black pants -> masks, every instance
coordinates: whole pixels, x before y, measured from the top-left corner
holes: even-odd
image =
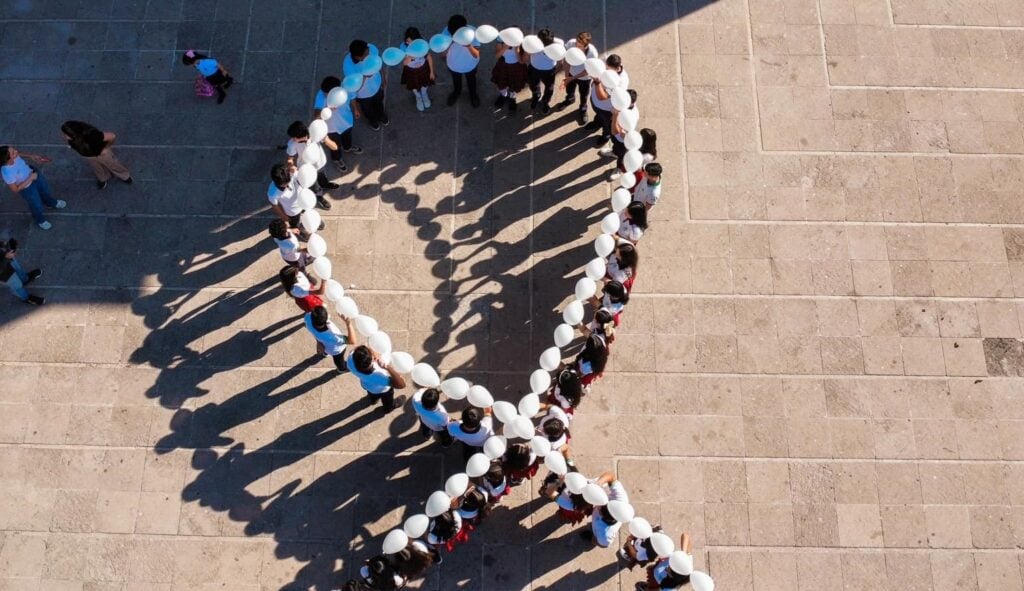
[[[623,160],[627,150],[623,142],[618,141],[613,135],[611,141],[611,148],[612,152],[616,157],[616,161],[618,170],[623,170]]]
[[[468,461],[470,457],[477,453],[481,453],[483,450],[483,448],[469,445],[462,441],[464,461]]]
[[[339,353],[331,356],[334,363],[339,373],[346,373],[349,371],[344,357],[344,353]]]
[[[434,438],[445,447],[449,446],[453,443],[454,439],[447,430],[435,431],[421,421],[420,424],[420,432],[425,439],[429,439]]]
[[[453,83],[453,93],[456,97],[460,95],[462,90],[462,78],[465,77],[470,97],[478,97],[477,91],[476,68],[474,69],[466,73],[458,73],[449,69]]]
[[[556,69],[546,70],[539,70],[530,65],[528,67],[528,80],[532,95],[532,99],[546,105],[550,103],[554,90],[554,85],[556,73]],[[544,88],[543,96],[540,87],[543,82]]]
[[[385,109],[383,87],[374,96],[367,98],[359,98],[355,99],[367,121],[373,127],[378,127],[380,124],[389,122]]]
[[[602,137],[606,138],[611,137],[612,115],[611,111],[604,110],[594,106],[595,115],[594,122],[600,125]]]
[[[226,94],[225,90],[233,84],[233,77],[224,74],[219,70],[212,75],[204,78],[213,86],[218,94],[218,100],[222,102]]]
[[[395,390],[392,388],[387,391],[379,394],[375,393],[367,392],[367,396],[371,401],[375,400],[379,400],[382,406],[386,410],[390,410],[394,408]]]
[[[342,151],[345,150],[351,149],[353,144],[352,139],[352,128],[350,128],[345,131],[340,133],[329,133],[328,136],[339,148],[335,150],[331,150],[331,159],[334,161],[340,161],[342,158]]]
[[[572,103],[576,101],[576,93],[578,93],[580,103],[579,110],[586,112],[588,100],[590,93],[591,80],[584,80],[576,79],[567,83],[566,88],[566,94],[565,103]]]

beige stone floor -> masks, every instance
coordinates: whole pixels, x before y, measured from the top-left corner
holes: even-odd
[[[621,53],[641,98],[642,125],[657,129],[666,188],[642,247],[642,267],[607,376],[584,403],[572,432],[579,465],[588,474],[613,467],[625,481],[641,515],[694,537],[697,566],[711,571],[720,590],[1024,590],[1024,131],[1024,5],[1018,0],[753,0],[547,3],[431,2],[97,1],[0,1],[0,44],[23,58],[0,68],[3,140],[56,157],[46,174],[69,204],[48,234],[34,229],[16,197],[1,198],[3,231],[23,240],[23,260],[46,271],[39,288],[49,305],[31,311],[7,302],[0,313],[0,590],[117,591],[332,589],[378,548],[385,534],[458,468],[460,457],[420,443],[410,411],[384,419],[361,405],[357,387],[317,361],[294,308],[274,286],[279,260],[265,237],[264,179],[289,119],[306,118],[312,80],[334,72],[350,37],[393,42],[410,22],[431,33],[457,8],[477,22],[549,25],[563,36],[590,28],[599,47]],[[610,191],[606,167],[568,114],[493,116],[488,75],[480,75],[484,106],[445,108],[446,74],[441,73],[430,112],[420,115],[393,76],[389,95],[393,124],[382,134],[356,129],[365,154],[353,157],[325,221],[336,273],[401,348],[512,399],[521,394],[597,235]],[[617,570],[611,551],[589,550],[526,488],[422,585],[423,589],[631,589],[641,573]],[[57,122],[74,115],[116,130],[137,185],[94,192],[84,168],[55,143]],[[209,47],[234,70],[239,81],[224,107],[195,102],[174,50]]]

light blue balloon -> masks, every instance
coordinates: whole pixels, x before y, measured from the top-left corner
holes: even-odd
[[[381,69],[383,65],[381,58],[375,55],[371,55],[364,60],[361,64],[361,68],[363,76],[371,76],[377,74]]]
[[[345,91],[349,93],[353,93],[359,90],[363,83],[363,76],[359,74],[352,74],[347,76],[343,79],[342,86]]]
[[[389,47],[382,52],[382,58],[384,63],[389,66],[395,66],[401,63],[407,55],[404,52],[397,48]]]
[[[408,47],[406,51],[407,55],[414,58],[421,58],[426,56],[430,49],[429,43],[423,39],[416,39]]]
[[[442,34],[437,34],[432,36],[429,43],[430,49],[436,53],[442,53],[448,49],[452,42],[451,38]]]

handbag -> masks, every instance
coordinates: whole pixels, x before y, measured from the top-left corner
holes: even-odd
[[[215,92],[214,86],[207,81],[206,78],[198,74],[194,82],[194,92],[197,97],[208,98],[214,96]]]

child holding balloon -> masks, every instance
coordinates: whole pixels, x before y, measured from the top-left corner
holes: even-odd
[[[343,63],[343,72],[346,77],[353,79],[357,76],[361,78],[361,83],[354,91],[354,111],[356,118],[363,114],[372,130],[378,131],[382,125],[386,126],[390,123],[384,103],[384,89],[386,84],[381,73],[381,68],[383,64],[376,46],[360,39],[356,39],[349,44],[349,52],[346,56]]]
[[[402,62],[403,68],[400,81],[415,97],[417,110],[422,111],[431,106],[428,91],[429,86],[435,85],[435,71],[432,57],[429,51],[421,57],[415,57],[408,51],[415,41],[424,39],[417,27],[408,27],[404,34],[404,41],[398,48],[407,54]]]
[[[334,323],[330,321],[327,308],[320,304],[305,316],[304,322],[307,329],[317,341],[317,353],[323,356],[330,355],[339,373],[345,373],[349,370],[344,355],[347,344],[355,342],[355,331],[351,319],[343,317],[346,327],[346,332],[342,333]]]
[[[690,540],[688,534],[684,533],[680,537],[681,550],[673,551],[663,558],[661,558],[647,569],[647,578],[646,582],[636,584],[636,591],[655,591],[660,590],[667,591],[676,590],[691,582],[691,578],[694,574],[692,557],[690,553]],[[706,588],[701,580],[700,588]],[[694,581],[694,587],[698,588],[698,583]],[[701,572],[702,578],[709,578]],[[668,538],[669,547],[672,541]]]
[[[586,125],[589,94],[592,80],[583,63],[572,65],[567,58],[563,63],[564,67],[564,74],[562,85],[566,92],[566,98],[554,108],[559,112],[576,102],[576,94],[579,94],[580,104],[577,117],[577,121],[580,126]],[[592,34],[585,31],[565,43],[567,53],[575,48],[581,52],[575,55],[581,55],[583,59],[595,59],[599,57],[599,52],[592,42]]]
[[[634,244],[638,242],[648,228],[647,213],[647,207],[644,203],[634,200],[620,214],[620,224],[617,234],[619,238],[626,240]]]
[[[626,92],[629,98],[629,105],[623,109],[617,109],[613,102],[612,121],[611,127],[612,131],[611,148],[601,148],[598,153],[604,157],[612,157],[616,158],[616,170],[625,170],[623,166],[623,159],[627,151],[625,144],[625,135],[629,130],[624,127],[620,118],[623,111],[635,111],[631,114],[638,120],[639,116],[639,110],[636,103],[639,94],[634,89],[628,89]]]
[[[368,399],[372,401],[376,399],[380,401],[383,411],[387,413],[401,406],[405,400],[404,396],[395,397],[395,389],[402,389],[407,385],[402,375],[395,370],[390,363],[383,363],[379,355],[365,345],[357,345],[357,339],[354,333],[350,333],[348,342],[355,347],[347,362],[347,367],[360,382],[362,388],[366,391]]]
[[[633,199],[643,204],[648,209],[654,206],[660,198],[662,176],[663,170],[662,165],[656,162],[651,162],[644,167],[644,176],[633,190]]]
[[[531,91],[531,109],[536,110],[539,106],[543,115],[550,113],[550,101],[553,95],[557,68],[559,62],[548,55],[546,51],[540,51],[529,55],[528,78]],[[555,43],[564,48],[564,42],[556,38],[549,28],[543,28],[538,31],[536,35],[545,48]],[[541,91],[542,83],[544,87],[543,95]]]
[[[341,87],[342,82],[336,76],[329,76],[324,78],[314,101],[314,108],[316,116],[326,121],[328,132],[327,136],[334,144],[333,148],[328,145],[335,168],[340,172],[346,172],[348,168],[342,157],[342,152],[357,154],[362,153],[362,149],[354,145],[352,129],[354,125],[354,116],[348,95]]]
[[[499,110],[506,102],[510,113],[515,112],[517,107],[516,96],[526,85],[528,76],[527,55],[520,46],[511,46],[499,41],[496,45],[496,53],[497,59],[491,74],[491,80],[498,89],[498,95],[494,103],[494,109]]]
[[[619,239],[613,252],[607,259],[606,268],[606,278],[621,282],[628,292],[630,291],[637,275],[637,270],[639,258],[638,252],[633,244],[625,240]]]

